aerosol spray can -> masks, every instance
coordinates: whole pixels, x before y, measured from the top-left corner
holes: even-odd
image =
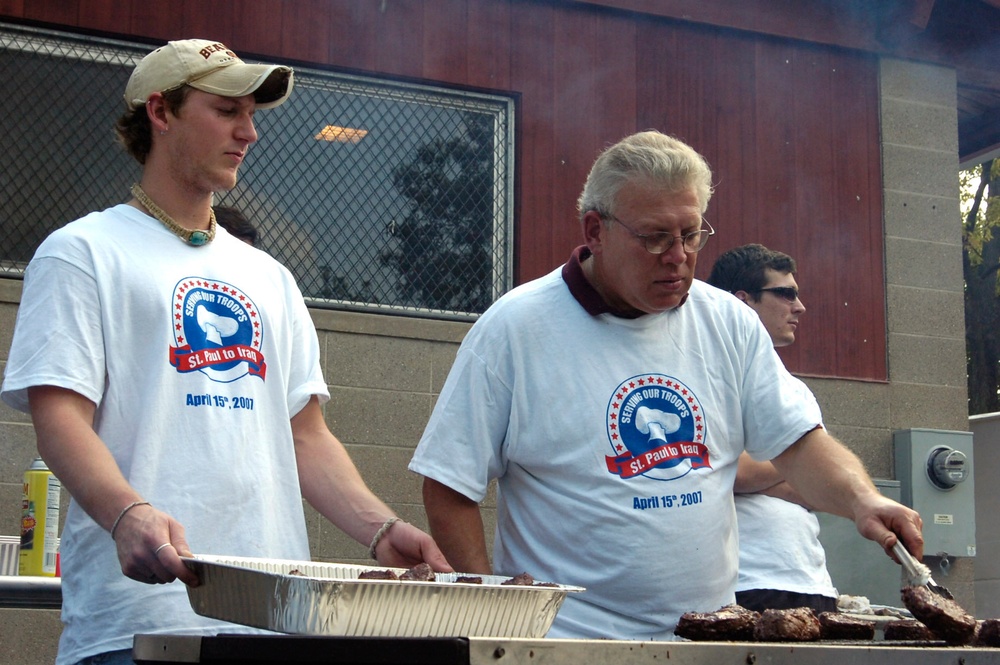
[[[19,559],[19,575],[54,577],[56,573],[61,482],[49,470],[41,458],[36,458],[24,474],[21,531]]]

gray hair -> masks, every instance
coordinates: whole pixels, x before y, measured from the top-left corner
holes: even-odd
[[[673,193],[691,187],[695,188],[700,204],[700,212],[704,215],[713,192],[711,169],[703,157],[682,141],[654,130],[649,130],[631,135],[603,151],[593,165],[577,203],[580,218],[589,211],[593,210],[605,215],[612,213],[620,190],[627,183],[644,179]]]

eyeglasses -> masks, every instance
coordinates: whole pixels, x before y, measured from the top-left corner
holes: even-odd
[[[663,254],[673,247],[675,241],[679,238],[686,253],[697,253],[706,245],[709,237],[716,232],[707,221],[701,220],[708,228],[677,236],[667,232],[663,232],[651,234],[642,234],[635,231],[612,214],[602,216],[618,223],[641,242],[646,251],[655,255]]]
[[[794,303],[799,297],[799,292],[796,287],[782,286],[780,287],[772,287],[757,289],[754,292],[771,292],[790,303]]]

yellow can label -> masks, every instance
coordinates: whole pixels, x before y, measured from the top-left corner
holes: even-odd
[[[60,490],[61,486],[59,481],[51,472],[42,470],[30,470],[25,473],[23,489],[21,531],[19,561],[19,575],[38,576],[55,576],[57,555]]]

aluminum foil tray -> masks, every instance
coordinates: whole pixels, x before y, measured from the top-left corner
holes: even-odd
[[[362,571],[387,569],[386,567],[256,558],[200,555],[184,559],[186,565],[198,574],[201,584],[187,589],[192,610],[203,616],[284,633],[314,635],[400,637],[430,637],[463,636],[527,638],[544,638],[567,594],[585,590],[575,586],[526,586],[500,585],[508,577],[483,575],[483,584],[453,582],[462,573],[437,573],[435,582],[357,579]],[[406,570],[391,568],[399,574]]]

